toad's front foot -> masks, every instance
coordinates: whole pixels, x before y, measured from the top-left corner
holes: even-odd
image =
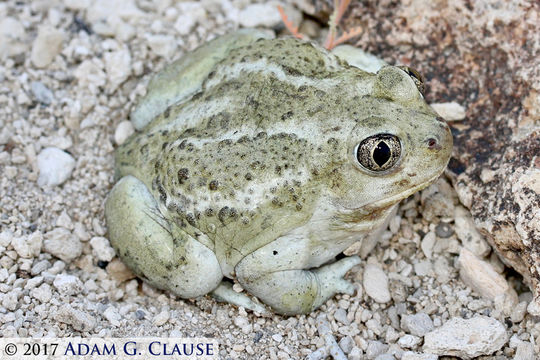
[[[360,263],[360,257],[352,256],[314,270],[298,270],[294,269],[280,270],[265,269],[264,274],[258,267],[258,263],[249,257],[244,259],[236,268],[239,282],[251,293],[256,295],[260,300],[272,307],[274,311],[282,314],[291,315],[308,313],[321,306],[324,302],[337,293],[343,293],[351,295],[354,293],[354,286],[348,281],[342,278],[346,272],[356,265]]]
[[[350,295],[354,295],[355,288],[353,284],[342,277],[353,267],[361,262],[360,258],[357,256],[351,256],[321,267],[313,271],[318,276],[321,298],[326,297],[321,303],[316,306],[317,307],[321,305],[330,297],[337,293],[342,293]]]

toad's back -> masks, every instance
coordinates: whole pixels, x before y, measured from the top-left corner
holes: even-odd
[[[260,307],[222,282],[223,276],[235,277],[242,287],[278,312],[286,314],[306,313],[318,307],[336,293],[353,294],[354,286],[342,278],[346,271],[359,262],[359,257],[350,257],[333,262],[337,254],[380,227],[397,202],[433,182],[445,168],[451,152],[452,139],[448,128],[425,102],[421,93],[423,82],[411,70],[388,66],[373,74],[351,67],[320,47],[296,39],[256,40],[266,36],[256,31],[243,31],[215,39],[160,72],[149,85],[149,91],[134,111],[132,120],[139,132],[118,148],[116,156],[117,182],[107,199],[105,211],[112,246],[134,272],[157,287],[170,290],[182,297],[191,298],[211,292],[219,298],[260,311]]]

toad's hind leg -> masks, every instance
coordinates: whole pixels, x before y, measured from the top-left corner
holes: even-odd
[[[164,219],[161,214],[156,201],[146,186],[139,180],[133,176],[124,176],[114,187],[106,201],[105,210],[111,244],[122,259],[136,274],[158,288],[169,290],[183,298],[192,298],[209,293],[218,286],[222,278],[221,269],[214,253],[207,247],[184,232],[180,228]]]

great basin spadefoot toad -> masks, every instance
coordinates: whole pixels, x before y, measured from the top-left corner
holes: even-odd
[[[118,179],[106,202],[106,215],[111,243],[125,263],[139,276],[156,287],[169,290],[183,298],[191,298],[210,293],[223,300],[260,311],[264,308],[242,293],[234,293],[223,277],[236,278],[243,288],[280,314],[308,313],[337,293],[353,294],[354,286],[342,277],[360,258],[352,256],[335,261],[336,255],[380,226],[398,202],[433,182],[445,168],[451,154],[452,138],[448,127],[424,101],[417,78],[398,67],[387,66],[372,74],[351,66],[315,44],[291,38],[273,39],[259,31],[242,31],[216,39],[171,65],[154,78],[146,95],[132,114],[132,120],[139,131],[118,148],[116,154],[116,175]]]

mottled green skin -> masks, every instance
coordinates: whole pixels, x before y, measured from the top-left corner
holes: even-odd
[[[286,290],[276,304],[264,288],[279,292],[280,285],[266,275],[280,271],[316,268],[382,224],[395,203],[433,181],[442,172],[450,156],[452,142],[448,128],[425,102],[412,81],[403,71],[389,66],[374,74],[361,71],[315,45],[290,38],[282,39],[264,39],[233,49],[208,72],[197,93],[170,106],[116,150],[116,172],[118,179],[130,175],[143,182],[158,205],[153,211],[168,228],[173,237],[194,239],[215,254],[222,274],[228,277],[236,276],[246,289],[279,312],[286,313],[309,312],[337,291],[350,292],[350,288],[333,288],[319,300],[316,285],[307,285],[305,292]],[[165,281],[155,281],[156,277],[168,277],[152,267],[145,272],[145,261],[155,261],[157,256],[140,252],[146,259],[130,255],[130,240],[120,234],[127,230],[116,224],[132,217],[132,211],[120,204],[125,197],[119,193],[108,204],[107,215],[113,245],[126,262],[140,275],[158,286],[176,290]],[[378,133],[390,133],[399,137],[402,144],[402,156],[397,166],[382,174],[363,170],[354,157],[354,147],[365,138]],[[166,271],[173,272],[181,265],[190,265],[189,255],[183,255],[179,264],[170,264]],[[294,276],[290,280],[301,288],[305,281]],[[428,138],[438,141],[434,149],[427,146]],[[175,291],[181,296],[188,297],[181,291]],[[145,226],[142,219],[137,226]]]

